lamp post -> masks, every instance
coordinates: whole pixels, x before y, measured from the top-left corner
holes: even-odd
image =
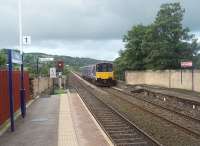
[[[25,117],[26,113],[26,107],[25,96],[24,81],[24,73],[23,58],[23,51],[22,36],[22,0],[19,0],[18,2],[19,18],[19,44],[21,55],[22,62],[21,65],[21,72],[20,76],[21,80],[20,89],[20,96],[21,114],[23,118]]]

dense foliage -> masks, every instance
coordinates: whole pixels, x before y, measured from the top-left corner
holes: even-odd
[[[124,37],[123,41],[125,42],[125,50],[120,51],[120,57],[115,60],[115,65],[117,70],[116,70],[118,74],[122,73],[125,70],[141,70],[150,69],[154,70],[161,69],[176,69],[180,68],[180,62],[184,60],[192,60],[195,64],[195,66],[199,65],[199,60],[200,62],[198,51],[199,53],[199,47],[196,40],[193,35],[189,34],[189,28],[183,28],[182,23],[183,18],[185,10],[180,6],[180,3],[171,3],[167,4],[162,4],[153,23],[147,26],[141,24],[133,27]]]
[[[64,71],[64,73],[68,73],[69,70],[76,70],[76,71],[82,66],[84,66],[97,63],[99,62],[103,62],[100,60],[98,60],[87,58],[72,57],[68,56],[50,55],[41,53],[26,53],[24,58],[24,62],[27,69],[32,76],[36,76],[37,74],[37,59],[40,58],[48,58],[46,57],[54,58],[54,61],[50,62],[39,62],[39,75],[43,75],[44,76],[48,75],[50,66],[51,67],[55,67],[56,65],[55,61],[60,60],[64,61],[65,66]]]
[[[3,50],[0,50],[0,68],[1,68],[5,67],[6,63],[6,54],[5,50],[1,49]]]

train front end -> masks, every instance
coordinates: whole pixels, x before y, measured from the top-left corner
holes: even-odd
[[[115,81],[113,68],[113,64],[109,63],[98,63],[100,64],[96,64],[96,82],[98,85],[109,86],[115,85]]]

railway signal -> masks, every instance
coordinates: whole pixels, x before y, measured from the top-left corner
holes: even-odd
[[[56,66],[57,72],[63,72],[64,66],[64,62],[62,61],[57,61],[57,65]]]

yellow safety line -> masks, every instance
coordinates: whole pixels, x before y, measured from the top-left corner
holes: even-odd
[[[74,126],[72,121],[72,117],[70,111],[69,101],[68,97],[69,98],[67,94],[64,94],[60,96],[60,105],[59,118],[58,135],[58,146],[78,146],[77,138],[74,130]]]

